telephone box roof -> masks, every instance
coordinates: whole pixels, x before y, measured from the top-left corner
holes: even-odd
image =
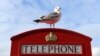
[[[23,36],[27,36],[31,34],[43,32],[51,32],[49,31],[56,32],[60,32],[67,33],[75,35],[82,36],[87,39],[91,41],[93,39],[89,37],[80,33],[73,31],[65,29],[53,28],[44,28],[42,29],[37,29],[24,32],[20,34],[16,35],[11,38],[11,41],[17,40],[23,38],[25,37]]]

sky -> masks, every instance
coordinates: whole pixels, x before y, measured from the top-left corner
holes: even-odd
[[[53,12],[53,8],[56,6],[60,6],[61,8],[62,16],[59,22],[57,23],[56,24],[56,28],[68,29],[74,31],[78,32],[91,37],[92,39],[92,52],[93,56],[100,56],[100,0],[0,0],[0,56],[10,56],[10,48],[11,42],[10,38],[13,36],[23,32],[36,29],[45,28],[49,28],[49,25],[45,24],[36,24],[36,23],[32,21],[36,19],[37,19],[41,16],[43,15],[47,15],[49,13]]]

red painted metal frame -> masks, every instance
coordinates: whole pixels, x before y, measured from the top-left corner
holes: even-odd
[[[46,28],[44,29],[39,29],[33,30],[26,32],[23,33],[12,37],[11,40],[12,41],[11,48],[11,56],[92,56],[91,51],[91,40],[93,40],[89,37],[79,33],[69,30],[60,29],[54,28]],[[76,55],[72,54],[28,54],[30,55],[26,54],[28,55],[21,54],[21,45],[25,45],[24,44],[30,45],[28,44],[37,45],[45,45],[49,44],[50,46],[50,44],[55,45],[82,45],[82,54],[74,54]],[[48,34],[50,32],[54,32],[55,36],[56,34],[59,39],[57,41],[53,42],[47,42],[45,41],[45,37],[42,37]],[[35,41],[30,40],[32,39]],[[63,35],[65,36],[62,36]],[[39,38],[41,39],[38,39]]]

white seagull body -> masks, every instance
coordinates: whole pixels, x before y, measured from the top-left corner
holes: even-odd
[[[58,22],[61,16],[61,11],[60,10],[61,8],[57,6],[57,7],[54,8],[54,12],[47,15],[41,16],[40,19],[33,20],[35,21],[33,22],[41,23],[45,23],[50,24],[50,27],[52,27],[52,24],[54,28],[55,23]]]

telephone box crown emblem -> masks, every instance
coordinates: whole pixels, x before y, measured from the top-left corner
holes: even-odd
[[[50,32],[50,33],[46,35],[45,40],[48,41],[56,41],[57,40],[57,36],[54,34],[52,33],[54,32]]]

